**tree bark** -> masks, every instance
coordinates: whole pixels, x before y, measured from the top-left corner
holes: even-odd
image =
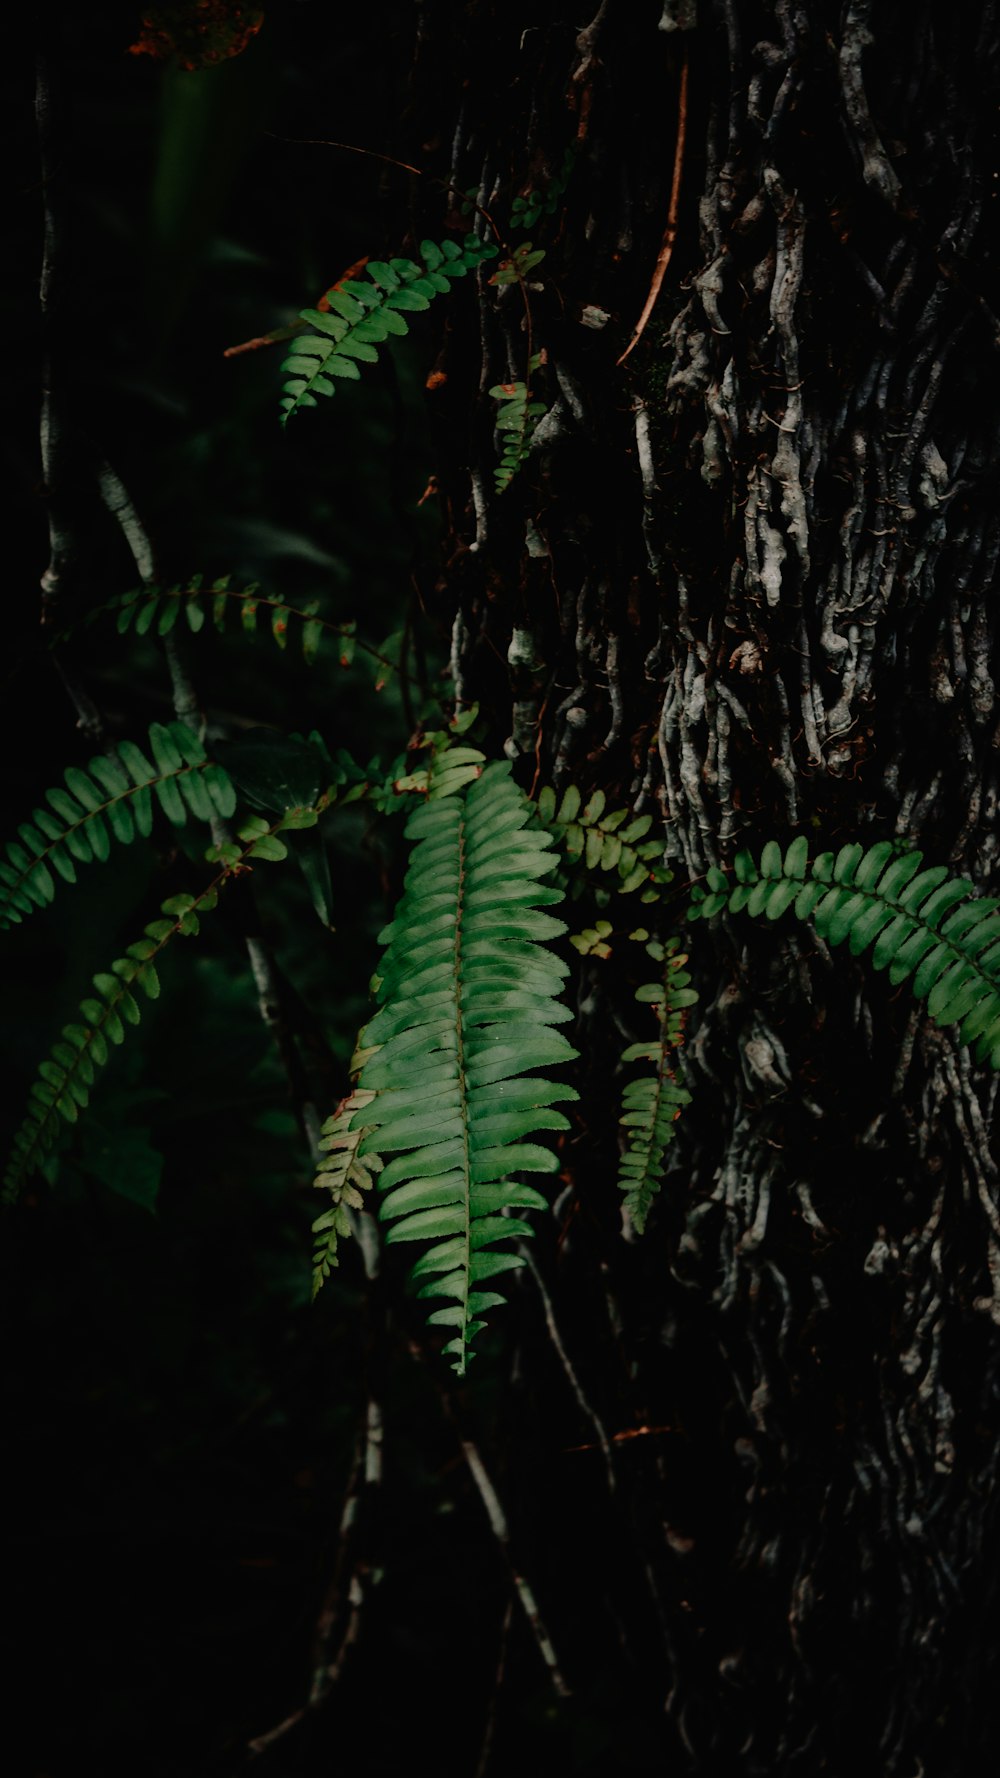
[[[804,831],[816,849],[897,836],[988,888],[995,876],[998,722],[994,677],[998,430],[997,206],[1000,27],[992,2],[970,15],[923,1],[605,0],[586,22],[562,4],[433,1],[420,9],[413,106],[399,152],[410,161],[432,142],[454,215],[466,190],[504,232],[512,194],[545,187],[575,144],[575,165],[556,212],[532,233],[547,258],[522,284],[487,284],[447,338],[430,393],[448,532],[432,608],[451,633],[456,694],[480,702],[525,786],[574,781],[656,814],[680,885],[747,845]],[[582,1509],[548,1505],[563,1594],[549,1616],[574,1648],[578,1677],[603,1648],[666,1715],[677,1771],[842,1772],[849,1757],[888,1773],[966,1773],[996,1733],[997,1465],[1000,1454],[1000,1211],[991,1139],[997,1084],[872,970],[786,922],[764,931],[726,919],[689,940],[701,997],[684,1056],[694,1102],[682,1119],[667,1187],[645,1241],[616,1248],[614,1074],[635,1020],[625,934],[585,970],[577,1040],[585,1058],[584,1139],[571,1146],[546,1271],[582,1378],[615,1442],[616,1500],[593,1478],[581,1487],[606,1550],[571,1584]],[[545,353],[533,384],[549,410],[510,489],[494,495],[493,385],[525,378],[529,351]],[[539,1322],[523,1394],[537,1427],[565,1383]],[[528,1433],[508,1451],[512,1490],[530,1487]],[[414,226],[432,233],[441,188],[417,188]]]

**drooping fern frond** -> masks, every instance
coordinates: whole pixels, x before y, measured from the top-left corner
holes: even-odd
[[[654,940],[645,945],[648,954],[663,967],[659,979],[637,989],[636,998],[653,1006],[660,1026],[655,1040],[631,1045],[623,1052],[623,1062],[644,1061],[652,1063],[655,1070],[626,1083],[623,1094],[623,1112],[620,1121],[627,1133],[627,1145],[620,1159],[619,1184],[625,1195],[625,1207],[637,1232],[642,1233],[654,1197],[662,1185],[664,1152],[674,1137],[674,1127],[682,1107],[690,1102],[691,1095],[677,1077],[677,1051],[682,1042],[686,1010],[698,1000],[684,967],[688,956],[679,950],[679,939],[673,938],[665,946]]]
[[[134,742],[122,741],[103,755],[93,757],[87,768],[69,767],[64,773],[64,786],[46,791],[47,807],[39,806],[18,829],[18,840],[8,842],[0,862],[0,930],[8,928],[36,909],[51,903],[55,893],[54,871],[70,884],[76,882],[76,864],[108,860],[113,840],[124,845],[152,833],[154,795],[167,819],[183,826],[189,813],[206,822],[216,813],[229,817],[235,809],[235,790],[224,768],[209,760],[197,736],[179,721],[165,725],[153,724],[148,732],[152,762]]]
[[[421,242],[422,265],[404,258],[366,262],[366,278],[346,279],[326,293],[327,310],[307,309],[300,314],[314,331],[298,337],[282,368],[291,375],[284,385],[283,424],[300,408],[317,405],[317,396],[334,394],[336,377],[356,380],[360,377],[359,364],[376,362],[379,348],[390,336],[404,336],[409,330],[406,314],[426,310],[436,294],[449,292],[452,281],[497,255],[497,247],[470,234],[461,241]]]
[[[373,1102],[375,1094],[355,1088],[340,1104],[334,1114],[323,1124],[320,1145],[323,1156],[313,1183],[330,1197],[331,1205],[314,1221],[313,1292],[314,1299],[330,1272],[339,1264],[338,1243],[352,1234],[350,1212],[364,1207],[363,1193],[370,1191],[384,1163],[377,1154],[359,1155],[359,1147],[369,1127],[363,1120],[354,1127],[356,1118]]]
[[[773,839],[763,847],[759,868],[750,851],[739,851],[734,860],[735,885],[718,868],[708,871],[707,894],[696,895],[689,917],[709,918],[723,910],[776,919],[789,910],[800,920],[809,920],[830,947],[846,942],[856,957],[871,948],[874,968],[887,970],[894,986],[911,979],[914,995],[927,1001],[928,1016],[941,1027],[958,1023],[960,1042],[974,1044],[976,1061],[1000,1068],[1000,900],[980,898],[971,880],[952,876],[945,864],[923,868],[923,854],[884,840],[866,849],[858,842],[819,854],[810,865],[807,840],[800,834],[784,851]]]
[[[359,1158],[391,1156],[380,1175],[380,1219],[389,1226],[387,1242],[426,1240],[434,1244],[412,1270],[421,1296],[447,1299],[429,1321],[455,1331],[445,1347],[461,1375],[485,1310],[504,1300],[484,1284],[520,1263],[518,1255],[495,1251],[496,1243],[531,1232],[526,1221],[507,1212],[546,1207],[540,1192],[516,1179],[518,1172],[553,1172],[558,1164],[553,1152],[525,1138],[568,1126],[553,1104],[578,1097],[570,1087],[529,1072],[567,1062],[578,1054],[554,1027],[572,1016],[557,998],[568,968],[544,943],[562,935],[564,924],[539,909],[560,902],[561,892],[541,882],[557,864],[549,835],[532,827],[528,802],[511,780],[509,764],[495,761],[461,792],[425,803],[410,818],[406,832],[416,842],[395,919],[382,936],[386,948],[377,979],[380,1008],[364,1032],[364,1045],[377,1048],[361,1069],[360,1088],[377,1096],[354,1120],[369,1127],[358,1149]]]
[[[532,399],[531,377],[541,364],[541,354],[533,354],[529,362],[527,381],[516,380],[496,385],[489,390],[490,396],[500,404],[493,423],[500,440],[500,461],[493,472],[497,494],[505,491],[527,458],[532,437],[540,419],[547,411],[545,403]]]
[[[81,1022],[68,1023],[47,1059],[41,1064],[30,1094],[28,1112],[12,1143],[3,1184],[3,1201],[11,1202],[26,1179],[39,1168],[55,1142],[64,1122],[75,1123],[88,1104],[95,1077],[108,1060],[109,1046],[123,1043],[126,1025],[137,1025],[141,1019],[136,990],[141,988],[150,999],[159,996],[158,958],[173,938],[197,935],[201,916],[215,907],[220,891],[236,873],[258,860],[278,861],[288,854],[278,835],[283,829],[306,825],[317,818],[317,810],[295,810],[270,825],[255,816],[240,830],[240,840],[209,849],[208,857],[224,866],[199,894],[177,894],[162,903],[161,917],[147,924],[142,938],[128,946],[123,956],[92,978],[96,995],[85,998],[79,1008]]]
[[[571,862],[580,861],[592,872],[617,873],[616,889],[622,894],[642,890],[641,902],[658,902],[661,888],[672,880],[672,873],[662,864],[663,848],[659,841],[647,839],[653,820],[647,813],[630,819],[627,808],[607,811],[605,793],[597,789],[584,805],[579,787],[570,784],[561,799],[553,788],[545,785],[538,794],[537,816],[555,835]]]

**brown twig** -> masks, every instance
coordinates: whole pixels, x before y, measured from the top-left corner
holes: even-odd
[[[365,1497],[382,1482],[382,1415],[377,1401],[369,1397],[362,1431],[359,1437],[341,1511],[336,1563],[317,1622],[309,1695],[306,1702],[291,1712],[271,1729],[253,1738],[247,1745],[250,1755],[265,1753],[325,1703],[341,1677],[350,1650],[357,1643],[367,1589],[377,1584],[379,1576],[356,1545]],[[348,1617],[337,1646],[333,1647],[335,1631],[343,1620],[345,1603]]]
[[[645,304],[628,345],[617,361],[619,366],[626,360],[640,339],[659,296],[672,255],[676,240],[687,121],[688,57],[685,47],[681,67],[678,100],[678,119],[672,182],[666,226]]]

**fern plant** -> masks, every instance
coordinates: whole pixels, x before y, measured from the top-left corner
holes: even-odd
[[[326,293],[327,310],[305,309],[300,314],[313,331],[298,337],[282,368],[291,375],[284,385],[282,424],[303,407],[317,406],[317,397],[335,393],[335,378],[358,380],[360,364],[376,362],[379,348],[391,336],[405,336],[410,328],[405,315],[426,310],[436,294],[449,292],[452,282],[497,255],[496,245],[469,234],[459,243],[447,239],[439,245],[429,241],[420,243],[421,265],[405,258],[366,262],[366,278],[346,279]]]
[[[313,1292],[314,1298],[332,1270],[339,1264],[339,1243],[352,1234],[350,1212],[364,1207],[364,1193],[370,1192],[383,1163],[378,1154],[359,1155],[360,1145],[370,1126],[358,1117],[374,1100],[375,1094],[355,1087],[323,1125],[319,1146],[323,1157],[313,1183],[331,1199],[330,1206],[314,1221]]]
[[[429,1320],[454,1331],[445,1348],[461,1375],[485,1311],[503,1300],[487,1283],[522,1262],[516,1254],[495,1251],[498,1243],[529,1232],[529,1225],[511,1212],[546,1207],[541,1193],[513,1177],[518,1172],[553,1172],[558,1164],[553,1152],[525,1138],[569,1126],[554,1104],[578,1097],[572,1088],[529,1071],[571,1061],[577,1053],[555,1027],[572,1016],[557,998],[568,968],[546,945],[564,933],[563,922],[539,910],[559,902],[562,893],[543,882],[557,864],[549,835],[531,827],[529,804],[511,780],[509,765],[496,761],[469,785],[427,802],[410,817],[407,833],[415,843],[401,901],[382,939],[386,950],[376,979],[380,1008],[362,1035],[370,1054],[360,1073],[360,1091],[376,1095],[353,1119],[366,1127],[357,1157],[377,1156],[386,1162],[378,1178],[387,1243],[420,1240],[434,1243],[412,1269],[420,1296],[445,1299]]]
[[[893,985],[911,980],[914,995],[927,1001],[927,1015],[940,1026],[958,1024],[960,1041],[974,1045],[976,1061],[1000,1068],[1000,900],[979,898],[971,880],[952,876],[944,864],[923,868],[923,854],[884,840],[866,848],[857,842],[817,855],[810,865],[808,842],[801,834],[783,851],[773,839],[763,846],[759,867],[750,851],[740,850],[734,860],[735,884],[714,867],[695,895],[688,918],[710,918],[724,910],[774,920],[790,910],[800,920],[809,920],[831,948],[846,942],[856,957],[870,949],[875,969],[887,969]]]
[[[591,873],[615,873],[614,887],[622,894],[641,890],[640,901],[647,903],[659,902],[663,888],[672,881],[672,873],[662,864],[663,848],[661,842],[649,838],[653,818],[646,814],[631,818],[626,808],[608,811],[605,793],[597,789],[585,802],[578,786],[570,785],[560,798],[552,786],[544,786],[538,794],[537,816],[556,836],[572,864],[578,861]]]
[[[540,419],[547,411],[544,402],[532,400],[531,377],[541,364],[541,354],[533,354],[529,360],[527,381],[516,380],[496,385],[489,390],[490,395],[499,405],[493,424],[500,440],[500,461],[493,472],[497,494],[505,491],[527,458],[533,434]]]
[[[159,995],[158,958],[174,938],[197,935],[201,915],[215,908],[219,893],[235,874],[258,860],[273,861],[285,858],[287,849],[278,836],[282,830],[310,825],[318,816],[318,810],[294,810],[270,824],[255,816],[241,829],[240,840],[210,849],[208,856],[223,867],[199,894],[176,894],[163,902],[159,918],[147,924],[142,935],[107,970],[92,977],[96,994],[80,1002],[80,1021],[67,1024],[47,1059],[42,1062],[30,1094],[29,1110],[13,1141],[4,1179],[4,1201],[13,1200],[25,1180],[42,1165],[65,1122],[76,1123],[80,1111],[87,1107],[95,1078],[108,1059],[109,1046],[123,1043],[126,1026],[140,1023],[138,988],[153,1000]]]
[[[637,989],[636,999],[650,1005],[656,1013],[659,1028],[655,1040],[638,1042],[625,1049],[622,1062],[644,1061],[653,1064],[653,1074],[644,1074],[627,1083],[624,1090],[621,1123],[626,1133],[626,1145],[620,1161],[619,1184],[625,1195],[625,1207],[637,1232],[643,1233],[652,1201],[662,1185],[664,1152],[674,1137],[676,1121],[683,1106],[690,1103],[691,1095],[677,1076],[677,1051],[681,1045],[687,1009],[698,1000],[684,966],[688,960],[675,936],[665,945],[654,939],[645,943],[647,954],[662,967],[658,979]]]
[[[189,812],[198,820],[209,822],[213,814],[232,816],[236,803],[234,787],[222,766],[208,759],[199,738],[183,723],[153,724],[148,731],[152,762],[134,742],[123,740],[103,755],[93,757],[86,769],[70,766],[64,773],[64,783],[45,792],[46,807],[39,805],[18,829],[18,839],[7,843],[0,864],[0,929],[6,929],[53,900],[55,893],[54,871],[68,883],[76,882],[76,865],[109,858],[113,841],[127,845],[137,836],[148,837],[152,830],[154,796],[169,822],[183,826]]]
[[[226,634],[232,619],[238,619],[240,632],[254,639],[259,633],[261,620],[278,647],[285,650],[291,637],[297,640],[306,664],[312,664],[325,644],[335,647],[340,667],[351,667],[358,649],[376,665],[376,689],[381,690],[400,669],[401,632],[392,634],[379,647],[358,636],[356,620],[336,621],[320,615],[320,601],[312,598],[299,606],[264,594],[256,583],[234,589],[230,575],[219,577],[206,586],[199,574],[185,582],[165,587],[148,585],[133,589],[91,611],[84,621],[87,626],[107,616],[114,616],[119,634],[169,634],[182,613],[192,633],[200,633],[209,620],[218,634]]]

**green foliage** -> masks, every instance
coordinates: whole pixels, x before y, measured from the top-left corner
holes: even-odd
[[[38,1169],[56,1139],[63,1120],[73,1124],[88,1104],[95,1076],[108,1060],[109,1046],[123,1043],[126,1025],[140,1023],[140,1009],[134,991],[140,987],[150,1000],[159,996],[157,958],[174,937],[196,936],[200,929],[200,916],[216,907],[219,891],[235,873],[257,860],[278,861],[288,856],[286,847],[277,836],[282,830],[304,825],[317,818],[316,810],[294,810],[272,825],[254,816],[240,830],[239,841],[211,847],[207,856],[224,867],[198,895],[176,894],[162,903],[162,917],[147,924],[142,938],[127,947],[125,954],[92,978],[97,997],[84,998],[79,1008],[83,1023],[68,1023],[48,1057],[39,1067],[38,1078],[31,1089],[29,1111],[13,1141],[3,1185],[4,1201],[12,1201],[25,1179]]]
[[[152,725],[149,731],[150,760],[136,744],[125,740],[90,761],[86,770],[71,765],[64,773],[64,786],[46,791],[46,807],[40,805],[18,829],[18,840],[8,842],[0,868],[0,929],[6,929],[55,897],[53,870],[68,883],[76,882],[76,864],[108,860],[114,842],[127,845],[137,836],[148,837],[152,830],[154,795],[168,821],[183,826],[189,812],[198,820],[209,821],[214,814],[229,817],[235,810],[235,791],[223,766],[209,760],[197,736],[179,721]]]
[[[133,990],[140,987],[151,1000],[159,996],[157,958],[173,938],[197,935],[202,914],[215,908],[220,890],[236,872],[256,861],[281,861],[288,851],[278,836],[281,831],[308,825],[319,817],[316,809],[299,809],[270,824],[255,815],[240,828],[239,840],[210,847],[206,857],[224,867],[199,895],[177,894],[162,902],[162,917],[147,924],[142,938],[127,947],[126,952],[105,971],[92,977],[98,998],[88,997],[79,1004],[83,1023],[66,1024],[31,1091],[29,1111],[14,1140],[4,1180],[3,1195],[10,1202],[28,1176],[38,1168],[57,1137],[62,1120],[75,1124],[80,1110],[86,1108],[97,1071],[107,1062],[109,1046],[123,1043],[126,1025],[140,1023],[139,1005]]]
[[[231,587],[230,576],[219,577],[206,587],[198,574],[186,582],[167,587],[145,586],[130,591],[87,614],[88,625],[106,615],[115,615],[119,633],[147,634],[155,626],[156,635],[168,635],[183,611],[189,631],[198,634],[209,620],[220,635],[238,618],[240,633],[254,639],[260,632],[260,622],[279,648],[286,649],[290,636],[297,643],[307,664],[313,664],[322,647],[334,648],[340,667],[352,666],[357,649],[370,658],[377,667],[376,689],[382,690],[399,669],[399,634],[392,635],[379,647],[358,637],[356,620],[337,622],[320,615],[318,599],[296,605],[262,594],[257,583],[241,588]]]
[[[688,960],[675,936],[664,946],[654,939],[645,944],[646,953],[662,966],[660,978],[637,989],[636,998],[654,1008],[660,1026],[655,1041],[634,1043],[623,1052],[624,1062],[645,1061],[653,1064],[654,1071],[630,1081],[624,1089],[622,1122],[628,1142],[620,1160],[619,1184],[625,1195],[625,1206],[638,1233],[643,1233],[651,1204],[663,1181],[663,1155],[674,1136],[674,1127],[682,1107],[690,1102],[690,1093],[676,1078],[676,1052],[682,1042],[686,1010],[698,1000],[684,966]]]
[[[284,385],[283,424],[300,408],[316,405],[318,396],[335,393],[335,378],[359,379],[359,364],[376,362],[379,346],[392,336],[405,336],[409,329],[407,313],[426,311],[435,295],[449,292],[452,281],[497,255],[497,247],[470,234],[459,243],[447,239],[439,245],[429,241],[421,242],[422,266],[402,257],[385,262],[368,260],[365,279],[346,279],[326,293],[327,310],[307,309],[300,314],[314,331],[298,337],[282,369],[292,374]]]
[[[513,1179],[515,1172],[553,1172],[558,1164],[551,1151],[525,1139],[542,1130],[564,1130],[568,1122],[552,1105],[578,1096],[566,1085],[527,1073],[572,1059],[577,1053],[554,1027],[572,1016],[557,998],[568,968],[545,944],[563,934],[564,924],[539,909],[559,902],[562,892],[541,882],[557,864],[549,836],[530,827],[530,806],[512,781],[507,763],[492,763],[475,781],[452,794],[428,801],[410,817],[406,833],[415,843],[401,901],[382,939],[386,947],[376,984],[380,1007],[362,1036],[371,1053],[361,1070],[360,1090],[376,1094],[354,1120],[367,1128],[357,1156],[394,1155],[380,1174],[380,1215],[390,1243],[424,1239],[435,1243],[412,1270],[421,1296],[449,1299],[429,1320],[455,1331],[445,1347],[461,1374],[485,1310],[504,1300],[483,1284],[519,1263],[517,1255],[495,1252],[495,1243],[530,1232],[515,1210],[546,1207],[540,1192]]]
[[[493,386],[488,394],[500,404],[493,424],[501,442],[501,459],[494,472],[497,493],[504,492],[527,457],[532,437],[540,419],[547,411],[544,402],[532,401],[530,376],[541,364],[540,354],[533,354],[529,363],[528,381],[514,381]]]
[[[870,949],[875,969],[887,969],[893,986],[912,979],[913,994],[927,1001],[928,1017],[941,1026],[958,1024],[960,1041],[975,1046],[976,1061],[1000,1068],[1000,900],[979,898],[971,880],[952,877],[944,864],[923,869],[923,854],[884,840],[866,849],[859,842],[821,853],[809,863],[808,841],[800,834],[784,851],[773,839],[763,847],[759,867],[749,851],[739,851],[734,860],[735,885],[718,869],[709,870],[705,888],[696,893],[689,918],[709,918],[723,910],[774,920],[789,910],[800,920],[809,920],[831,948],[846,942],[855,957]]]
[[[598,919],[594,926],[585,928],[579,933],[570,935],[570,943],[583,956],[596,956],[605,961],[612,953],[612,948],[608,941],[613,936],[613,924],[606,920]]]
[[[489,280],[490,284],[500,287],[522,282],[531,270],[535,268],[545,257],[545,251],[541,249],[534,249],[530,240],[519,244],[509,257],[503,259]]]
[[[578,148],[574,141],[565,151],[557,172],[544,188],[534,189],[514,197],[511,208],[511,226],[529,230],[534,228],[542,216],[551,216],[555,214],[568,184],[577,158]]]
[[[359,1147],[370,1126],[362,1120],[354,1127],[355,1121],[374,1100],[375,1094],[355,1088],[340,1104],[323,1126],[319,1146],[323,1154],[313,1185],[329,1194],[331,1205],[314,1221],[313,1292],[314,1298],[331,1271],[339,1264],[338,1246],[341,1238],[348,1239],[352,1232],[350,1212],[364,1207],[363,1193],[369,1192],[384,1163],[377,1154],[359,1155]]]
[[[647,838],[654,820],[648,813],[630,819],[627,808],[607,811],[605,793],[595,790],[585,804],[578,786],[570,785],[561,797],[549,786],[542,787],[537,800],[537,816],[557,837],[570,861],[581,863],[589,872],[616,873],[615,888],[622,894],[641,890],[640,901],[647,903],[660,901],[662,887],[672,882],[672,873],[662,864],[663,848],[660,841]]]
[[[426,764],[410,772],[397,775],[392,782],[392,793],[395,800],[416,793],[434,801],[455,794],[480,777],[487,762],[485,754],[478,748],[463,744],[464,737],[478,718],[478,705],[473,705],[456,715],[447,729],[429,730],[423,734],[418,750],[427,754]]]

